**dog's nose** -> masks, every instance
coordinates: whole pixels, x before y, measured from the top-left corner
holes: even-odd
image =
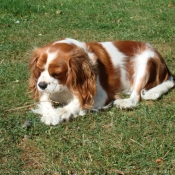
[[[37,85],[43,90],[47,88],[47,83],[43,82],[41,82]]]

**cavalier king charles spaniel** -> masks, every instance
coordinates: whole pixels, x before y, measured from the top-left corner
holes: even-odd
[[[123,109],[132,108],[136,106],[141,98],[148,100],[155,100],[165,93],[175,85],[173,78],[164,61],[161,55],[149,44],[136,41],[125,41],[103,42],[81,42],[70,38],[66,38],[46,45],[40,48],[35,49],[29,63],[31,75],[29,83],[34,95],[34,99],[39,99],[39,103],[33,111],[41,115],[41,121],[48,125],[56,125],[65,120],[69,120],[70,118],[85,115],[87,111],[93,110],[96,111],[110,107],[112,103],[118,108]],[[126,99],[114,99],[117,92],[123,92],[131,95]],[[53,100],[63,105],[62,107],[53,107]]]

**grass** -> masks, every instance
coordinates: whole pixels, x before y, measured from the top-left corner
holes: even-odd
[[[27,92],[29,72],[28,71],[28,62],[31,51],[35,46],[40,46],[60,38],[69,37],[85,41],[130,40],[139,40],[151,43],[159,50],[164,57],[167,64],[172,73],[175,74],[175,51],[174,47],[175,43],[175,15],[175,1],[171,0],[158,1],[130,0],[117,1],[107,0],[96,1],[86,0],[50,0],[46,1],[40,0],[36,1],[32,0],[8,0],[0,2],[0,72],[0,174],[45,174],[49,175],[70,174],[110,174],[141,175],[145,174],[162,175],[175,175],[175,90],[170,91],[159,100],[154,102],[150,101],[141,101],[137,108],[130,110],[120,110],[113,107],[109,110],[102,111],[98,113],[88,113],[86,116],[77,118],[72,121],[63,123],[55,127],[51,126],[46,126],[40,122],[39,116],[32,114],[30,109],[34,103]]]

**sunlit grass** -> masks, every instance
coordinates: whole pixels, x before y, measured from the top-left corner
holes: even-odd
[[[175,12],[175,2],[167,0],[154,2],[150,0],[146,1],[116,1],[108,0],[95,1],[87,0],[52,0],[46,1],[40,0],[36,1],[32,0],[6,0],[0,1],[0,53],[0,124],[0,174],[49,174],[53,175],[62,174],[121,174],[134,175],[138,174],[171,175],[175,174],[175,142],[174,138],[175,132],[175,91],[173,90],[166,94],[158,101],[141,101],[135,109],[131,110],[120,110],[113,107],[109,110],[105,110],[98,113],[88,113],[86,116],[77,118],[72,121],[63,123],[57,126],[47,126],[40,122],[39,116],[33,114],[30,110],[33,106],[34,102],[30,99],[27,91],[29,74],[28,69],[28,61],[33,48],[64,37],[69,37],[84,41],[134,40],[139,40],[151,43],[154,46],[160,51],[172,73],[175,74],[175,39],[175,20],[174,16]],[[25,122],[29,122],[28,126]]]

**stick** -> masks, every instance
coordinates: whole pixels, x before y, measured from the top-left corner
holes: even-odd
[[[36,105],[34,104],[30,104],[32,105],[28,105],[20,107],[9,109],[4,111],[6,112],[18,110],[22,109]]]

